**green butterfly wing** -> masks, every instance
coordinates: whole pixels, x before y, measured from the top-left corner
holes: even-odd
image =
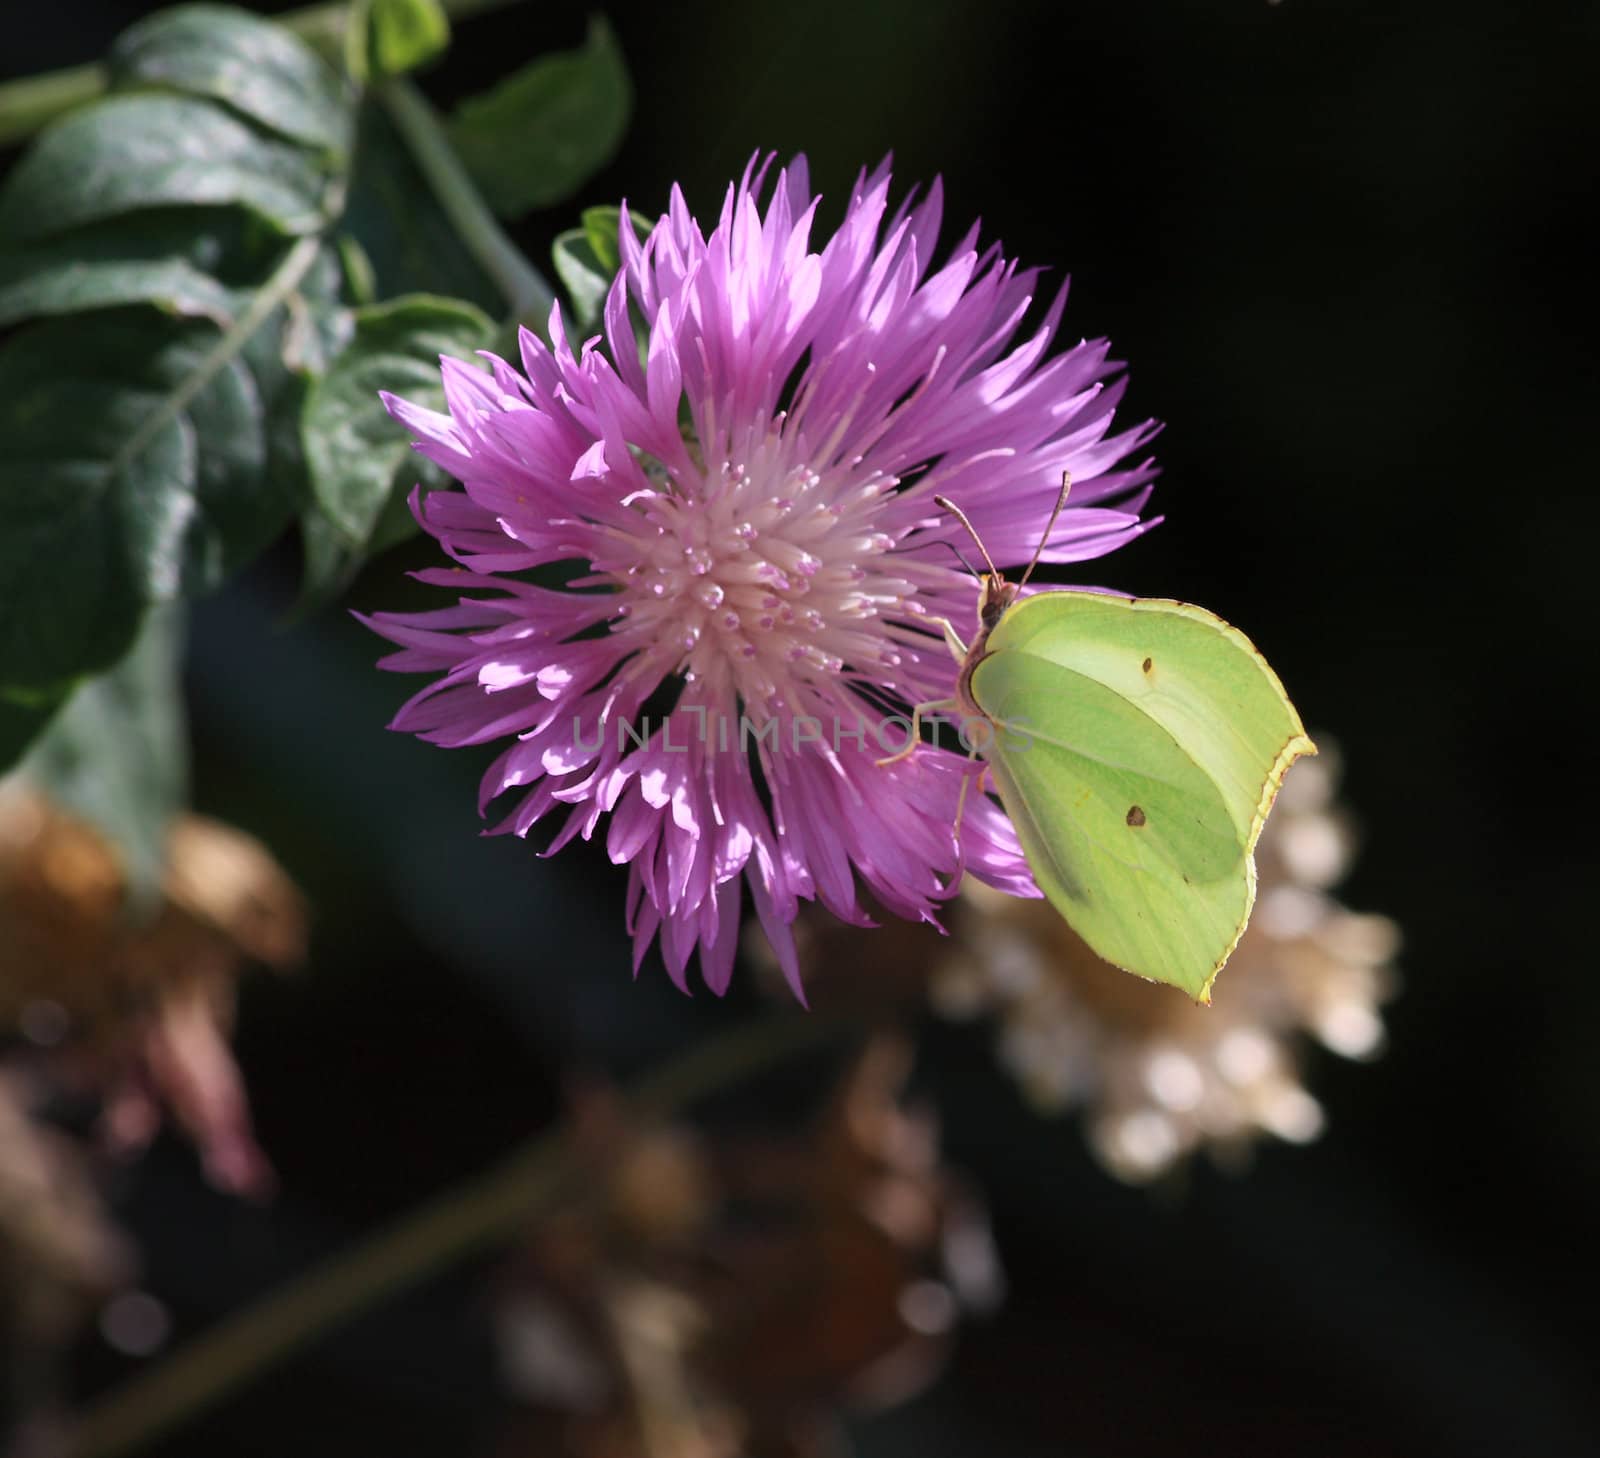
[[[1253,849],[1284,772],[1295,757],[1316,752],[1274,673],[1244,635],[1201,608],[1178,602],[1048,590],[1016,603],[998,623],[970,680],[973,697],[996,731],[984,754],[1040,889],[1099,956],[1140,976],[1176,985],[1202,1002],[1243,931],[1256,893]]]

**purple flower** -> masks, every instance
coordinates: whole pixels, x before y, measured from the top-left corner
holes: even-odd
[[[791,928],[800,900],[816,898],[840,918],[867,926],[858,886],[898,916],[932,921],[964,869],[1012,894],[1038,895],[1007,819],[989,797],[971,794],[957,838],[956,803],[971,764],[953,736],[887,766],[877,763],[904,740],[907,707],[950,696],[956,671],[939,620],[970,630],[979,586],[950,549],[965,537],[933,498],[944,493],[965,510],[1000,564],[1027,560],[1069,470],[1074,490],[1042,556],[1051,563],[1096,558],[1138,534],[1153,467],[1114,468],[1155,432],[1150,423],[1112,435],[1113,410],[1125,387],[1100,340],[1045,358],[1066,301],[1063,285],[1031,335],[1012,343],[1040,281],[967,233],[937,270],[932,265],[943,202],[939,183],[888,217],[889,165],[857,180],[842,227],[818,250],[811,240],[815,203],[801,158],[779,173],[763,214],[767,166],[751,165],[705,236],[679,192],[642,246],[625,211],[618,236],[624,265],[606,300],[604,334],[574,348],[555,309],[548,346],[524,330],[521,370],[490,356],[491,372],[444,359],[445,415],[387,398],[424,453],[466,488],[424,497],[418,517],[459,566],[425,571],[422,580],[465,593],[456,606],[421,614],[376,614],[370,625],[402,647],[383,667],[443,674],[404,705],[391,726],[447,746],[507,743],[482,780],[481,807],[509,793],[515,806],[497,830],[523,835],[554,810],[566,814],[549,852],[602,826],[610,859],[631,869],[626,909],[638,960],[658,933],[667,970],[681,989],[696,945],[707,985],[724,992],[734,963],[743,885],[797,995],[801,995]]]

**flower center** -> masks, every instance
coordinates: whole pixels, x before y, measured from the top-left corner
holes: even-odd
[[[884,568],[893,540],[871,524],[878,504],[895,482],[842,469],[821,474],[807,465],[788,466],[773,460],[783,443],[773,434],[749,460],[726,462],[683,491],[681,487],[656,495],[640,508],[655,530],[644,537],[644,551],[623,575],[625,631],[647,641],[658,655],[677,654],[667,670],[737,692],[747,705],[775,708],[789,698],[786,689],[797,681],[815,683],[850,670],[875,676],[894,668],[900,656],[881,633],[868,630],[869,619],[900,606],[914,589]]]

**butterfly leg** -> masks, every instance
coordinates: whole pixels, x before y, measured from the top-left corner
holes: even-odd
[[[953,657],[959,662],[965,662],[969,651],[968,646],[956,631],[948,618],[942,617],[927,617],[921,620],[921,625],[929,628],[938,627],[942,632],[944,640]]]
[[[959,707],[954,698],[923,703],[912,707],[910,728],[906,744],[896,752],[874,762],[877,767],[885,767],[909,756],[920,744],[921,715],[925,712],[947,712]]]
[[[985,761],[975,774],[964,774],[959,795],[954,825],[954,833],[958,848],[965,806],[969,791],[975,782],[982,793],[982,783],[989,770],[989,765]],[[981,746],[973,746],[967,757],[969,763],[980,758]]]
[[[961,849],[961,833],[965,806],[970,789],[976,780],[981,793],[982,782],[989,769],[986,761],[978,770],[976,775],[964,772],[958,798],[954,822],[953,837],[957,857],[955,875],[946,892],[947,896],[955,894],[965,874],[965,864]],[[967,757],[969,764],[980,757],[981,746],[974,745]]]
[[[952,654],[958,662],[964,663],[969,653],[968,645],[962,640],[953,627],[948,618],[942,618],[937,621],[941,624],[946,643]]]

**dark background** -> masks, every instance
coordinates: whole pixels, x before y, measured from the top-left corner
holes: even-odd
[[[864,1455],[1556,1455],[1600,1452],[1594,1370],[1600,1099],[1591,1050],[1600,1011],[1591,928],[1596,856],[1579,793],[1591,776],[1585,686],[1596,668],[1592,603],[1597,8],[1350,0],[989,7],[944,0],[813,0],[793,6],[612,5],[639,94],[629,142],[581,200],[659,208],[674,177],[704,220],[755,147],[807,151],[832,224],[854,170],[893,149],[901,183],[945,175],[950,239],[975,215],[1018,256],[1073,271],[1066,335],[1108,334],[1132,366],[1131,417],[1159,416],[1163,527],[1091,570],[1106,585],[1200,602],[1247,628],[1281,673],[1312,728],[1339,740],[1366,844],[1343,899],[1398,918],[1407,937],[1389,1054],[1369,1068],[1319,1060],[1312,1074],[1332,1127],[1313,1149],[1267,1148],[1244,1179],[1197,1167],[1181,1190],[1158,1195],[1116,1187],[1090,1162],[1076,1126],[1027,1114],[976,1029],[935,1031],[920,1076],[944,1115],[949,1152],[988,1192],[1012,1293],[997,1319],[969,1329],[943,1382],[913,1405],[857,1429]],[[676,995],[656,966],[633,986],[624,960],[619,878],[580,849],[546,865],[516,841],[478,841],[471,789],[489,752],[448,754],[380,732],[406,687],[373,671],[376,644],[337,613],[291,636],[276,630],[295,566],[291,548],[197,615],[192,682],[198,804],[267,838],[316,899],[314,964],[301,979],[251,985],[239,1045],[285,1193],[270,1210],[243,1209],[205,1191],[186,1148],[165,1142],[120,1193],[149,1254],[148,1280],[187,1331],[486,1162],[552,1117],[558,1071],[576,1056],[624,1073],[747,1009]],[[409,1297],[266,1379],[162,1449],[171,1454],[462,1454],[493,1421],[494,1385],[477,1271]],[[486,84],[526,54],[579,41],[584,18],[543,4],[470,22],[426,85],[442,100]],[[9,16],[1,74],[87,60],[147,5],[73,2]],[[404,551],[369,570],[352,597],[359,607],[396,605]],[[520,230],[537,259],[570,212]],[[87,1354],[85,1388],[122,1370],[109,1355]]]

